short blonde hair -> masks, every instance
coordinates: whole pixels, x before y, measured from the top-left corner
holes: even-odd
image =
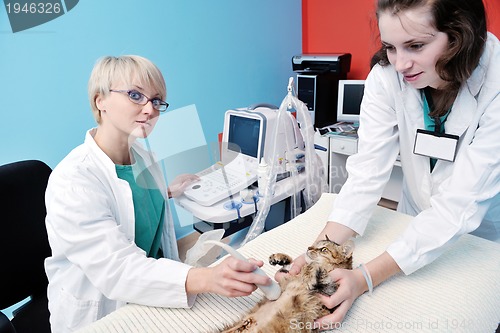
[[[163,76],[157,66],[146,58],[134,55],[125,55],[117,57],[108,56],[98,59],[91,73],[88,85],[88,94],[91,107],[94,117],[98,124],[101,122],[101,113],[96,104],[96,100],[99,95],[104,97],[108,95],[113,83],[120,82],[130,83],[133,81],[142,86],[150,86],[154,91],[162,100],[166,100],[166,86]]]

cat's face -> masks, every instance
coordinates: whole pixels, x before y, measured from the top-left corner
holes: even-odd
[[[343,244],[339,245],[327,239],[318,241],[310,247],[308,249],[305,256],[307,263],[315,262],[321,265],[322,264],[330,263],[331,264],[339,264],[343,263],[347,260],[352,257],[352,253],[354,248],[354,243],[350,240]]]

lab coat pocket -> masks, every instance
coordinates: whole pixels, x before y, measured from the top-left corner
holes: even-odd
[[[63,326],[70,330],[75,330],[87,325],[97,320],[98,318],[99,301],[91,300],[82,300],[77,298],[68,292],[62,289],[60,292],[60,299],[58,312],[59,314],[59,320],[63,322]]]

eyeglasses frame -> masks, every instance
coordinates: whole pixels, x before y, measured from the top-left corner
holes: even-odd
[[[145,105],[149,102],[155,100],[159,100],[160,102],[160,106],[164,105],[165,109],[163,110],[156,109],[153,103],[152,104],[153,108],[161,113],[162,113],[166,112],[170,104],[166,102],[158,98],[159,97],[150,98],[141,92],[137,90],[133,89],[127,90],[121,90],[109,89],[110,92],[126,93],[128,97],[131,102],[137,105]],[[146,98],[146,102],[144,103],[139,103],[131,98],[129,94],[133,91],[136,92],[140,94]]]

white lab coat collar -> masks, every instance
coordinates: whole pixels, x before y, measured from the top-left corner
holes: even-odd
[[[116,168],[114,163],[102,150],[97,144],[94,139],[94,137],[97,131],[97,128],[93,128],[88,130],[86,134],[84,142],[86,146],[88,146],[92,153],[97,157],[97,161],[102,164],[102,167],[106,172],[109,178],[114,179],[118,179],[116,172]]]

